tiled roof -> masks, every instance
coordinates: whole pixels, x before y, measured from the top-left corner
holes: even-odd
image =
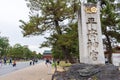
[[[45,50],[43,53],[43,55],[47,54],[51,54],[52,53],[51,50]]]

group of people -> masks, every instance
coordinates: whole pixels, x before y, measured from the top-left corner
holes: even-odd
[[[55,60],[51,61],[51,60],[47,58],[45,63],[46,65],[49,64],[53,64],[51,63],[58,65],[59,65],[60,62],[59,59],[56,61]]]
[[[0,64],[2,67],[3,62],[5,66],[7,63],[7,58],[5,56],[2,61],[2,59],[0,59]],[[13,62],[11,57],[8,62],[9,62],[9,65],[13,65],[14,68],[16,65],[16,61],[14,60]]]
[[[30,65],[33,65],[39,61],[36,59],[31,59],[30,61]]]

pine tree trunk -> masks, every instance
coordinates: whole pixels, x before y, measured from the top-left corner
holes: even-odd
[[[67,47],[66,49],[66,46],[61,46],[63,54],[64,56],[65,54],[65,58],[66,62],[68,59],[70,63],[74,63],[72,56],[71,56],[69,51]],[[62,32],[60,28],[58,20],[54,20],[56,28],[57,33],[60,35],[62,35]]]
[[[112,63],[112,48],[109,36],[107,34],[104,36],[106,36],[108,44],[107,43],[108,49],[108,59],[109,63],[113,64]]]
[[[65,59],[67,63],[67,59],[70,63],[75,63],[71,55],[70,54],[69,50],[67,50],[69,49],[64,46],[62,46],[63,54],[64,56],[65,54]]]

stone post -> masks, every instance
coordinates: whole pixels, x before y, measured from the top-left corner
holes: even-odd
[[[105,64],[105,60],[103,48],[102,35],[101,29],[100,14],[100,8],[99,3],[95,4],[89,3],[81,3],[81,9],[78,13],[78,25],[79,41],[79,47],[80,57],[80,61],[81,63],[94,64]]]

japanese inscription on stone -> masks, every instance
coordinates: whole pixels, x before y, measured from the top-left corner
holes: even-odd
[[[98,27],[94,26],[96,23],[97,25],[97,23],[93,17],[89,18],[88,17],[88,22],[85,24],[87,24],[87,28],[88,34],[87,32],[88,40],[87,44],[89,55],[94,62],[95,60],[96,62],[98,53],[97,49],[99,44],[98,40],[97,36],[98,38],[97,34],[98,36],[97,29],[96,28]]]

